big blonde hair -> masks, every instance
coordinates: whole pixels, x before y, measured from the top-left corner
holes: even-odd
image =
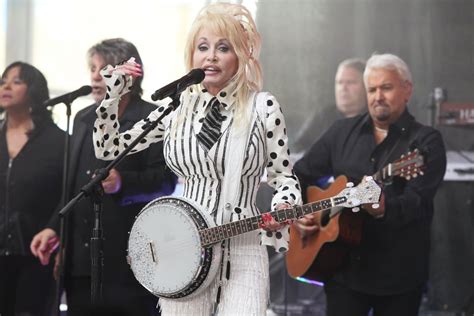
[[[214,33],[227,39],[232,46],[238,60],[238,68],[236,73],[227,85],[234,83],[237,100],[237,116],[242,115],[251,92],[259,92],[262,88],[262,72],[260,63],[258,59],[260,53],[261,43],[261,38],[258,32],[254,21],[248,9],[243,6],[238,4],[222,3],[216,3],[206,6],[201,10],[193,23],[188,36],[185,48],[185,65],[188,71],[192,69],[193,65],[193,54],[196,47],[197,36],[202,29],[206,28]]]

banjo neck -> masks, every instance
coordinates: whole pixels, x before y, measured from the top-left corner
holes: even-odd
[[[352,183],[348,183],[346,188],[334,196],[300,206],[296,205],[289,208],[274,211],[228,223],[221,225],[203,229],[199,231],[201,243],[203,247],[209,246],[229,238],[259,229],[265,224],[265,219],[270,216],[276,221],[280,223],[290,220],[300,219],[306,215],[325,210],[338,206],[341,206],[354,209],[362,204],[371,203],[378,203],[381,193],[381,189],[372,178],[368,178],[355,187]]]
[[[309,214],[319,211],[325,210],[344,203],[348,200],[343,196],[341,197],[332,197],[327,199],[321,200],[300,206],[294,206],[290,208],[278,210],[251,217],[217,226],[200,230],[200,236],[202,244],[205,247],[209,246],[224,240],[230,238],[249,232],[260,229],[264,222],[264,217],[270,215],[278,222],[283,222],[287,220],[292,220],[299,219]]]

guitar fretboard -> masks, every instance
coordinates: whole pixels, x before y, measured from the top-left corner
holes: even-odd
[[[372,176],[374,180],[379,181],[383,181],[387,179],[392,176],[391,167],[392,164],[389,164],[387,165],[378,171]]]
[[[200,236],[203,247],[208,246],[229,238],[252,231],[259,229],[264,223],[264,216],[270,215],[278,222],[283,222],[287,220],[292,220],[301,218],[306,215],[333,207],[341,204],[347,201],[347,197],[335,197],[318,201],[300,206],[294,206],[290,208],[274,211],[260,215],[255,216],[236,221],[218,226],[200,230]]]

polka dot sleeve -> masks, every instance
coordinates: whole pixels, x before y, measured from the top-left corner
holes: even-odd
[[[276,206],[283,203],[289,206],[297,204],[300,205],[302,201],[299,183],[292,169],[292,165],[289,158],[288,139],[284,117],[279,104],[272,95],[267,94],[264,100],[266,102],[267,116],[265,119],[267,158],[267,183],[275,189],[272,201],[272,211],[274,211]],[[287,226],[276,232],[262,232],[262,244],[272,246],[279,252],[283,252],[287,251],[289,238],[289,226]]]
[[[97,118],[94,124],[93,139],[96,157],[105,160],[112,160],[117,156],[146,128],[150,122],[158,118],[165,109],[164,106],[159,107],[154,111],[145,119],[138,122],[129,130],[119,134],[119,123],[117,115],[120,97],[129,91],[132,83],[130,79],[123,75],[114,73],[108,75],[107,68],[105,68],[102,73],[107,86],[107,93],[104,99],[96,110]],[[131,150],[130,154],[146,149],[149,145],[155,142],[162,141],[164,132],[164,126],[162,122],[149,133],[135,148]]]

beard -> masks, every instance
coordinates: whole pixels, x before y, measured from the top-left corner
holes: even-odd
[[[387,104],[383,103],[379,104],[376,104],[373,108],[372,113],[371,113],[376,120],[383,122],[383,121],[387,121],[390,119],[391,113],[390,108]]]

